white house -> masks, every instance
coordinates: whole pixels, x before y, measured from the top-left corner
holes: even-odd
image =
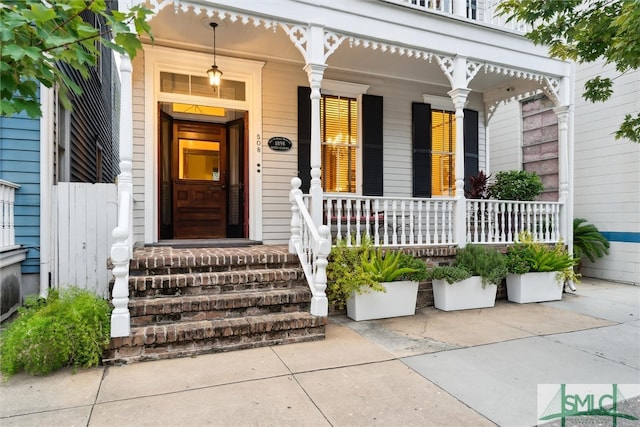
[[[119,221],[111,254],[114,275],[112,336],[129,336],[128,276],[132,247],[189,239],[246,239],[269,245],[286,243],[299,256],[312,292],[311,311],[315,316],[327,316],[324,269],[331,239],[369,232],[377,245],[451,247],[474,243],[512,243],[520,229],[528,229],[544,242],[571,241],[571,153],[573,149],[573,88],[571,63],[548,57],[546,48],[532,45],[520,28],[496,16],[494,1],[454,0],[322,1],[298,0],[150,0],[155,13],[149,20],[154,37],[132,63],[122,58],[121,158],[119,179]],[[514,132],[510,143],[495,147],[492,130],[497,106],[545,94],[557,127],[554,196],[537,202],[477,201],[465,200],[464,184],[481,170],[492,170],[492,157],[520,151],[520,133]],[[207,74],[222,71],[221,81],[210,84]],[[517,128],[521,118],[511,117]]]

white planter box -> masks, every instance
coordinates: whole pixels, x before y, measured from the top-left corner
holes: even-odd
[[[509,301],[520,303],[538,302],[560,300],[562,299],[563,285],[555,279],[558,272],[531,272],[520,275],[512,274],[507,275],[507,296]]]
[[[387,292],[372,292],[360,294],[354,293],[347,301],[347,316],[352,319],[358,321],[411,315],[415,314],[418,286],[418,281],[396,281],[396,282],[381,283],[386,288]]]
[[[465,280],[451,284],[448,283],[444,280],[433,280],[434,307],[446,311],[493,307],[495,304],[497,290],[497,286],[489,283],[483,288],[482,281],[480,276],[473,276]]]

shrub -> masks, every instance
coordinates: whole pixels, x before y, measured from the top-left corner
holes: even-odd
[[[466,247],[457,249],[456,260],[454,266],[444,266],[436,267],[429,272],[429,277],[431,280],[438,279],[444,279],[450,284],[463,280],[471,276],[481,276],[483,288],[488,283],[497,285],[501,284],[502,280],[506,277],[507,271],[505,256],[496,249],[479,245],[467,245]]]
[[[90,367],[100,363],[104,349],[108,346],[110,338],[110,315],[111,309],[108,302],[85,290],[72,288],[62,291],[52,290],[46,300],[42,299],[29,298],[23,307],[18,309],[18,316],[0,336],[0,371],[8,377],[22,369],[29,374],[34,375],[46,374],[65,366],[82,367]]]
[[[495,182],[489,186],[488,192],[491,197],[500,200],[527,201],[533,201],[544,189],[541,178],[534,172],[513,170],[511,171],[501,171],[496,174]]]

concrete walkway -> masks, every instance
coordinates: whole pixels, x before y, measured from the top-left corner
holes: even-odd
[[[537,384],[631,384],[640,396],[640,287],[614,284],[588,279],[572,294],[565,294],[562,301],[539,304],[515,304],[501,301],[492,309],[443,312],[432,308],[421,310],[414,316],[376,321],[354,322],[342,316],[332,316],[324,341],[119,366],[93,368],[73,374],[66,369],[45,377],[15,376],[0,385],[0,426],[9,426],[365,426],[529,426],[537,424]],[[631,400],[636,415],[640,417],[640,397]]]

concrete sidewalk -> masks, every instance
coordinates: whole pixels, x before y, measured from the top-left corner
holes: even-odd
[[[262,425],[293,426],[480,426],[484,425],[529,426],[537,423],[537,384],[640,384],[640,287],[586,279],[575,294],[565,294],[561,302],[517,305],[500,300],[494,308],[443,313],[432,308],[421,310],[414,316],[374,321],[354,322],[342,316],[331,316],[325,341],[207,355],[191,358],[94,368],[73,374],[66,369],[45,377],[15,376],[0,385],[0,426],[196,426],[205,425],[238,426]],[[640,416],[640,397],[632,400]]]

